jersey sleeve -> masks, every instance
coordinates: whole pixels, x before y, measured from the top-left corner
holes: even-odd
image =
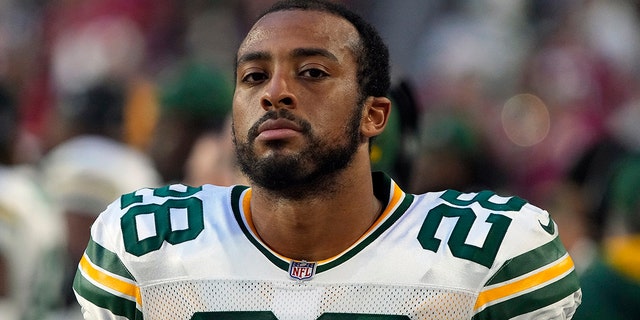
[[[113,231],[120,230],[119,218],[121,214],[120,199],[111,204],[96,220],[91,229],[91,237],[84,254],[79,263],[73,284],[73,289],[77,299],[82,308],[84,319],[101,320],[111,319],[124,320],[142,319],[140,290],[134,277],[125,265],[122,258],[117,254],[119,245],[118,237],[121,239],[121,234]]]
[[[571,319],[581,301],[581,290],[573,262],[559,238],[557,226],[546,211],[526,203],[512,216],[513,220],[508,234],[503,244],[506,258],[499,260],[494,272],[482,288],[474,307],[474,320],[497,319]]]

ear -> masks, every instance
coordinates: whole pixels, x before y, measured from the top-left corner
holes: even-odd
[[[362,133],[365,137],[370,138],[381,134],[386,126],[391,110],[391,100],[385,97],[368,97],[365,103],[365,107],[363,109],[363,114],[361,128]]]

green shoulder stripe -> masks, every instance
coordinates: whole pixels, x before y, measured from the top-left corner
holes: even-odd
[[[510,280],[520,276],[558,260],[566,254],[566,251],[558,236],[552,241],[548,242],[548,243],[528,252],[522,254],[506,261],[499,270],[485,285],[488,286]]]
[[[543,308],[559,301],[575,293],[579,288],[579,283],[576,272],[572,271],[564,277],[546,286],[525,294],[496,304],[488,307],[474,316],[472,320],[509,319],[513,317],[531,312]]]
[[[96,306],[110,310],[113,314],[124,317],[131,320],[138,319],[143,319],[142,313],[136,308],[136,302],[128,300],[124,298],[116,296],[96,286],[81,275],[81,271],[77,271],[73,283],[73,288],[75,292]]]
[[[91,262],[95,264],[101,268],[109,272],[131,280],[135,280],[135,279],[116,254],[108,250],[102,246],[97,243],[91,238],[85,252],[91,261]]]

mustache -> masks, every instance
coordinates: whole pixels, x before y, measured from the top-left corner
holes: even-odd
[[[305,135],[309,135],[311,131],[311,127],[310,123],[295,116],[292,112],[287,109],[281,109],[277,110],[271,110],[267,111],[264,115],[253,124],[249,130],[248,134],[248,138],[249,142],[253,142],[259,134],[258,129],[260,125],[269,120],[284,119],[294,122],[302,128],[301,132]]]

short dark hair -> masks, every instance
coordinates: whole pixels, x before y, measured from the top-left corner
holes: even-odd
[[[62,119],[72,126],[72,134],[88,133],[107,136],[118,139],[122,139],[122,132],[127,95],[126,88],[121,82],[116,79],[102,79],[98,81],[90,84],[82,90],[61,95],[61,100],[59,106],[59,111]]]
[[[343,18],[352,24],[359,33],[360,41],[359,47],[353,48],[358,66],[357,77],[360,89],[361,98],[364,99],[369,96],[382,97],[387,95],[390,87],[390,69],[388,48],[374,27],[357,14],[344,6],[333,2],[318,0],[284,0],[276,3],[260,15],[259,19],[270,13],[291,10],[302,10],[326,12]]]

